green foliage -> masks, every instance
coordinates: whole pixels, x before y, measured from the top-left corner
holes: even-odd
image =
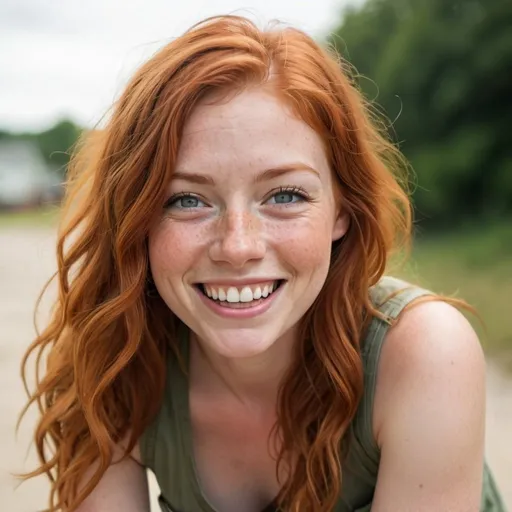
[[[37,141],[40,148],[47,161],[51,166],[61,170],[65,169],[69,161],[70,153],[80,134],[80,129],[70,121],[65,120],[58,123],[48,130],[38,134]]]
[[[49,129],[38,133],[12,133],[0,130],[0,140],[28,140],[34,142],[39,149],[49,167],[64,176],[66,171],[72,149],[79,137],[82,129],[69,120],[61,120]]]
[[[477,311],[485,325],[485,330],[474,317],[469,317],[478,331],[483,344],[489,353],[512,353],[512,316],[510,312],[510,298],[512,294],[512,223],[505,222],[491,224],[479,223],[462,226],[455,232],[432,235],[419,233],[411,259],[406,267],[395,273],[436,292],[461,298],[469,302]]]
[[[360,87],[370,101],[376,101],[392,121],[391,131],[405,154],[409,158],[416,173],[414,198],[419,218],[446,223],[459,223],[462,218],[500,215],[512,211],[512,140],[509,124],[512,114],[512,29],[512,2],[508,0],[369,0],[360,7],[352,7],[345,11],[342,23],[329,38],[329,42],[357,69]]]

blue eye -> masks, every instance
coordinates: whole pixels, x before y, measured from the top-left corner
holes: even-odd
[[[273,199],[276,204],[284,204],[296,202],[293,200],[299,196],[297,194],[287,193],[280,193],[273,196],[272,196],[271,200]]]
[[[175,196],[170,198],[167,202],[165,206],[166,208],[187,209],[200,208],[206,206],[205,203],[195,196],[187,194],[182,194],[177,197]]]
[[[307,199],[303,193],[298,192],[296,188],[289,190],[283,189],[274,194],[269,198],[267,202],[271,204],[280,205],[284,205],[296,203],[305,201]]]

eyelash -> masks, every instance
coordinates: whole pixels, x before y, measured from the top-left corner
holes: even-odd
[[[299,186],[281,186],[269,192],[267,196],[266,201],[272,197],[279,194],[290,194],[299,196],[301,200],[307,202],[312,202],[310,197],[305,189]],[[164,208],[169,208],[174,202],[180,198],[185,197],[192,197],[204,202],[198,195],[191,192],[182,191],[173,195],[169,198],[167,200],[164,205]],[[285,203],[281,206],[286,206],[293,203]],[[183,210],[188,209],[186,208],[182,208]]]
[[[311,201],[310,197],[304,188],[297,186],[283,186],[278,188],[271,191],[268,195],[267,200],[276,195],[281,194],[287,194],[296,195],[300,197],[302,201],[310,202]],[[284,203],[283,206],[290,204],[295,204],[293,203]]]
[[[185,191],[174,194],[165,201],[164,208],[166,209],[170,207],[174,202],[180,198],[185,197],[192,197],[201,200],[197,195],[191,192],[188,192]]]

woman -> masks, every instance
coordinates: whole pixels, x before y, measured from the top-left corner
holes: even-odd
[[[148,512],[146,466],[155,472],[162,491],[161,510],[218,512],[275,510],[306,511],[362,511],[503,510],[484,460],[484,360],[478,339],[462,314],[427,291],[383,275],[391,252],[406,246],[411,228],[410,205],[396,175],[404,163],[398,152],[376,129],[360,96],[341,65],[299,30],[277,28],[264,32],[239,17],[218,17],[199,24],[161,50],[137,72],[118,103],[106,128],[81,150],[75,164],[58,245],[59,297],[51,321],[29,351],[51,348],[46,373],[31,400],[41,402],[42,415],[35,434],[42,465],[35,473],[53,475],[49,510]],[[54,456],[42,448],[49,439],[55,446]]]

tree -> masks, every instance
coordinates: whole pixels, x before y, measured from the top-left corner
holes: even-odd
[[[48,166],[63,176],[65,175],[71,152],[81,133],[82,129],[71,121],[67,120],[61,120],[47,130],[35,133],[13,133],[6,131],[0,130],[0,139],[21,140],[28,140],[35,143],[41,152]]]
[[[48,164],[59,171],[60,173],[64,174],[68,165],[71,151],[77,140],[81,132],[80,128],[69,120],[64,120],[59,122],[49,129],[36,135],[36,140],[38,145]]]
[[[419,216],[433,221],[456,222],[463,217],[502,214],[512,212],[512,150],[508,120],[512,118],[512,73],[512,3],[508,0],[368,0],[362,7],[350,7],[344,14],[341,24],[329,38],[329,42],[357,69],[361,88],[370,101],[377,101],[392,122],[391,132],[412,164],[416,174],[414,198]]]

